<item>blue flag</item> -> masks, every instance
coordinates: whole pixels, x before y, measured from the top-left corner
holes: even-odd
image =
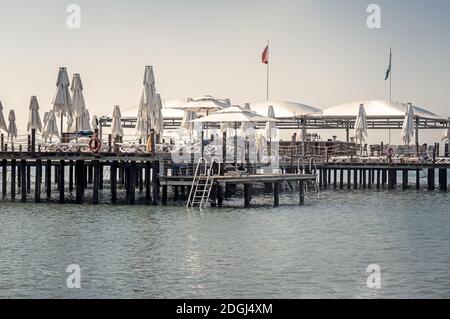
[[[389,77],[391,72],[392,62],[392,51],[391,49],[390,54],[389,65],[387,70],[386,73],[385,79],[386,81]]]

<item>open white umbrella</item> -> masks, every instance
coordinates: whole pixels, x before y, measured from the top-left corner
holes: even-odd
[[[3,113],[3,107],[1,101],[0,102],[0,130],[3,130],[7,132],[8,130]]]
[[[63,131],[63,116],[67,116],[72,113],[72,101],[69,88],[70,83],[68,76],[66,67],[61,67],[59,70],[57,82],[56,84],[57,88],[53,101],[53,110],[56,115],[60,116],[61,120],[61,131]]]
[[[409,145],[414,135],[414,110],[411,103],[408,103],[402,128],[402,134],[401,132],[402,139],[405,144],[405,145]]]
[[[56,121],[56,117],[54,111],[49,111],[51,112],[45,113],[49,115],[48,116],[43,132],[43,138],[45,139],[49,139],[51,140],[54,136],[59,137],[59,133]],[[45,117],[44,115],[44,119],[45,121]]]
[[[39,113],[39,105],[36,96],[32,96],[31,99],[29,109],[30,110],[29,114],[29,118],[28,122],[27,129],[28,132],[34,129],[40,132],[42,131],[42,124]]]
[[[267,139],[275,141],[278,139],[278,134],[276,126],[277,125],[273,122],[267,122],[265,127],[264,134]],[[269,106],[268,111],[268,117],[271,118],[275,118],[275,114],[273,106]]]
[[[112,122],[111,131],[113,136],[123,136],[123,131],[121,119],[121,113],[120,109],[118,105],[117,104],[114,108]]]
[[[271,118],[259,115],[255,112],[238,106],[231,106],[208,116],[202,117],[198,119],[192,121],[192,122],[205,123],[230,123],[253,122],[277,122],[278,120]]]
[[[16,119],[14,110],[10,110],[10,111],[8,119],[9,123],[8,128],[8,135],[11,139],[11,141],[15,138],[17,138],[17,132]]]
[[[367,117],[364,106],[365,105],[361,104],[360,103],[359,110],[356,120],[354,130],[354,135],[356,142],[361,144],[362,149],[362,145],[365,141],[365,137],[368,137]]]
[[[179,109],[196,112],[196,113],[209,115],[209,114],[226,108],[230,106],[226,101],[215,98],[209,95],[205,95],[207,96],[200,97],[193,99],[191,99],[186,103],[180,105],[176,105],[169,108]]]

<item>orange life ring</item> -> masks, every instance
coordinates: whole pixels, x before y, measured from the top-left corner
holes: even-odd
[[[88,143],[90,151],[94,154],[98,154],[98,153],[100,150],[102,145],[101,141],[98,137],[97,134],[94,134],[90,139]]]

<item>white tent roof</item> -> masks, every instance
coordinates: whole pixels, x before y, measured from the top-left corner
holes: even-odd
[[[327,117],[337,117],[341,118],[350,117],[357,117],[359,106],[363,103],[368,118],[374,118],[378,117],[382,118],[397,117],[403,118],[405,115],[407,103],[393,102],[382,100],[369,100],[365,101],[357,101],[334,106],[317,113],[315,115]],[[414,106],[414,114],[419,117],[431,119],[441,119],[443,118],[421,107]]]
[[[238,106],[230,106],[226,108],[215,113],[211,115],[207,116],[191,121],[195,123],[205,123],[209,122],[211,123],[240,122],[276,122],[277,120],[269,117],[260,115],[248,109],[243,108]]]
[[[273,106],[276,118],[287,118],[298,117],[315,113],[322,111],[315,107],[298,103],[286,101],[263,101],[265,102],[251,103],[250,106],[251,110],[252,110],[263,116],[267,116],[269,108],[269,106]]]

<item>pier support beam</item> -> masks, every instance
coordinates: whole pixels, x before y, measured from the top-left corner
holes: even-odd
[[[73,192],[74,181],[73,177],[74,167],[73,160],[70,160],[69,163],[69,192]]]
[[[395,189],[395,181],[397,177],[397,173],[396,169],[390,168],[388,171],[388,189]]]
[[[351,170],[349,169],[347,169],[347,189],[351,189]]]
[[[402,174],[402,187],[405,191],[408,187],[409,179],[409,173],[408,169],[403,169]]]
[[[26,176],[27,178],[26,171],[26,167],[27,165],[26,160],[22,159],[21,162],[20,167],[21,175],[20,173],[21,179],[21,202],[26,202],[27,196],[27,186],[26,188],[27,183]]]
[[[93,162],[93,204],[95,205],[99,203],[99,197],[100,177],[100,165],[98,160],[94,160]]]
[[[11,183],[11,199],[14,200],[16,196],[16,160],[14,159],[12,160],[11,161],[11,179],[10,177]]]
[[[133,160],[130,164],[129,179],[130,179],[128,183],[129,189],[129,203],[132,205],[136,204],[135,203],[136,183],[137,171],[136,166],[136,162],[134,161]]]
[[[280,182],[274,182],[273,185],[274,192],[273,190],[274,198],[274,207],[278,207],[279,206],[280,186]]]
[[[2,195],[3,199],[5,199],[7,195],[7,160],[5,159],[3,160],[2,161]]]
[[[37,159],[35,165],[35,203],[40,203],[41,199],[41,191],[42,171],[42,163],[41,159]]]
[[[84,195],[85,175],[85,165],[83,160],[77,160],[75,165],[76,185],[76,203],[78,204],[82,204],[84,199]]]
[[[151,201],[151,185],[150,176],[151,168],[151,164],[148,160],[146,163],[145,161],[145,183],[146,199],[147,203]]]
[[[428,171],[428,190],[434,190],[435,188],[435,168],[429,168]]]
[[[51,177],[51,160],[47,160],[45,170],[45,180],[46,192],[46,196],[48,200],[51,198],[51,188],[52,184]]]
[[[305,191],[304,182],[305,181],[301,180],[299,182],[299,205],[302,206],[305,204]],[[342,172],[341,170],[341,174],[342,176]]]
[[[439,180],[440,190],[443,191],[447,191],[448,187],[447,176],[447,169],[445,168],[441,168],[443,169],[439,169]]]
[[[152,196],[152,203],[153,205],[157,205],[159,201],[160,186],[159,177],[160,172],[159,163],[158,161],[153,161],[152,164]]]
[[[244,184],[244,203],[246,208],[250,207],[251,198],[252,186],[251,184]]]
[[[113,161],[111,164],[110,171],[110,175],[111,195],[111,201],[113,205],[115,205],[117,200],[117,173],[118,163],[117,161]]]
[[[65,173],[65,160],[61,160],[60,162],[59,169],[59,201],[60,203],[64,203],[65,199]]]

